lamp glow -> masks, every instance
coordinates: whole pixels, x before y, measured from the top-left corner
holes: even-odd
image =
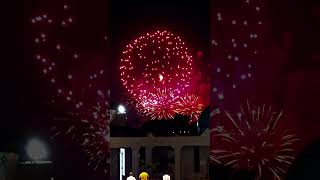
[[[125,114],[126,112],[126,110],[124,106],[122,105],[120,105],[119,104],[118,109],[119,114]]]
[[[48,157],[48,153],[46,145],[44,143],[37,139],[33,139],[29,141],[26,147],[26,150],[28,157],[34,161],[37,161],[46,159]]]
[[[170,176],[168,174],[164,174],[166,175],[163,175],[163,180],[170,180]]]

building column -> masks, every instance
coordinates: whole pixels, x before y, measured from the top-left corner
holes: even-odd
[[[145,150],[146,164],[150,165],[151,163],[152,165],[152,151],[153,147],[151,146],[147,146],[146,148],[145,146]]]
[[[132,172],[135,177],[139,176],[138,175],[139,167],[139,151],[140,147],[131,147],[132,157]]]
[[[15,179],[14,177],[16,170],[17,165],[18,155],[14,153],[4,153],[0,152],[0,179],[12,180]]]
[[[181,178],[181,146],[175,146],[173,147],[174,149],[175,155],[174,159],[175,157],[175,180],[180,180]]]

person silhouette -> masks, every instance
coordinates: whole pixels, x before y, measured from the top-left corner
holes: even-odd
[[[230,179],[233,180],[253,180],[255,179],[254,174],[250,173],[248,170],[239,170],[237,171],[232,174]]]
[[[168,174],[164,174],[166,175],[163,175],[162,180],[170,180],[171,179],[169,175]]]
[[[320,160],[320,139],[317,139],[303,150],[297,157],[289,168],[284,180],[299,180],[303,179],[310,180],[320,180],[320,168],[319,164]]]
[[[139,176],[139,180],[149,180],[149,176],[147,172],[141,172]]]
[[[130,172],[129,175],[126,180],[136,180],[136,178],[134,177],[132,172]]]

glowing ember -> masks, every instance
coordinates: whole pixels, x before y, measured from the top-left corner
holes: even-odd
[[[163,77],[160,73],[159,78],[159,80],[162,81],[163,79]]]

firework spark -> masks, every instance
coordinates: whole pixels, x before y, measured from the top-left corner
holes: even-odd
[[[295,158],[295,148],[296,143],[299,139],[296,134],[284,129],[280,128],[279,122],[283,117],[283,112],[273,112],[271,106],[253,107],[247,102],[245,106],[246,107],[240,106],[241,112],[234,115],[228,112],[220,115],[213,116],[220,124],[211,129],[212,147],[210,158],[213,163],[228,166],[237,169],[245,169],[256,174],[256,180],[264,179],[267,177],[270,179],[281,179],[288,167]],[[221,122],[218,120],[224,120]]]

